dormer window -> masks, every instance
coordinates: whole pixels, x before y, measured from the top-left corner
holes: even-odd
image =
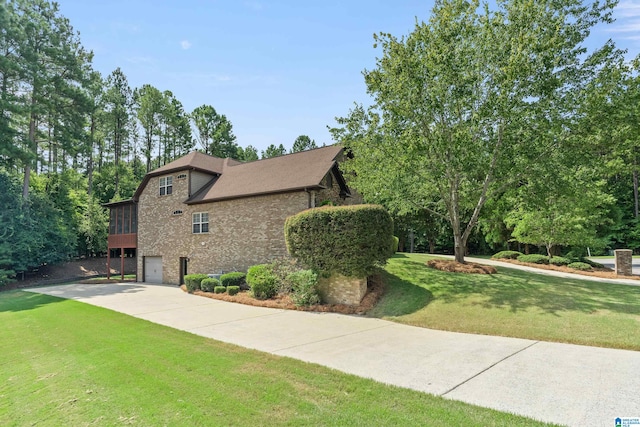
[[[159,195],[161,196],[168,195],[172,194],[172,185],[173,177],[171,176],[167,176],[165,177],[161,177],[159,180]]]

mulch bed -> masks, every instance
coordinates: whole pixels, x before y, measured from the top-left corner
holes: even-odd
[[[497,273],[496,267],[469,262],[463,263],[451,260],[438,260],[434,259],[426,262],[427,266],[441,271],[450,272],[472,274],[493,274]]]
[[[550,270],[581,275],[612,279],[625,279],[640,280],[640,276],[624,276],[618,275],[612,270],[608,268],[593,268],[589,271],[580,270],[569,268],[565,266],[560,266],[543,264],[525,263],[510,259],[498,259],[498,261],[531,267],[539,269]]]
[[[298,306],[294,304],[288,295],[280,295],[268,300],[258,300],[252,297],[248,291],[244,291],[232,296],[227,294],[216,294],[208,292],[198,291],[193,292],[193,294],[214,299],[254,306],[302,311],[323,312],[331,312],[343,314],[364,314],[374,307],[384,292],[384,284],[380,275],[369,277],[367,287],[367,292],[361,302],[358,306],[352,306],[341,304],[323,304],[308,306]],[[182,284],[181,289],[186,292],[186,287]]]

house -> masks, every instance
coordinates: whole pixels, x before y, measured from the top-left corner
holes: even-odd
[[[110,223],[108,243],[110,264],[112,255],[122,258],[135,251],[137,258],[137,281],[180,284],[187,273],[213,273],[233,270],[246,271],[247,267],[287,255],[284,234],[284,222],[288,216],[328,201],[339,205],[360,203],[359,197],[353,197],[338,167],[339,162],[343,159],[343,147],[337,145],[245,163],[230,159],[217,158],[198,152],[193,152],[147,174],[131,200],[110,203]]]

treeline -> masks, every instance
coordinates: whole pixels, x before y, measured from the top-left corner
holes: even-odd
[[[131,88],[124,72],[118,68],[105,77],[91,67],[93,54],[82,46],[79,34],[60,12],[57,4],[44,0],[13,0],[0,3],[0,199],[4,203],[0,215],[0,286],[18,273],[76,256],[94,256],[106,253],[107,214],[100,204],[130,198],[146,173],[196,149],[215,156],[251,161],[259,158],[258,150],[253,146],[239,147],[230,120],[210,105],[201,105],[189,113],[171,91],[146,84],[138,88]],[[314,148],[316,143],[304,134],[294,141],[292,151]],[[260,154],[262,158],[286,154],[283,144],[272,145]]]

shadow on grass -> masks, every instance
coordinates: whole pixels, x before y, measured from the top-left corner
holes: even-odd
[[[473,305],[489,308],[500,308],[515,312],[534,309],[553,315],[568,311],[592,313],[602,310],[623,314],[640,315],[640,288],[616,284],[592,282],[542,275],[500,267],[496,275],[478,275],[443,272],[429,268],[422,262],[407,257],[403,258],[396,257],[387,267],[386,281],[387,287],[385,296],[371,313],[376,316],[398,316],[412,313],[421,309],[433,300],[445,303]]]
[[[56,303],[64,301],[64,299],[47,295],[16,290],[4,292],[0,295],[0,313],[5,312],[17,312],[35,309],[52,303]]]

